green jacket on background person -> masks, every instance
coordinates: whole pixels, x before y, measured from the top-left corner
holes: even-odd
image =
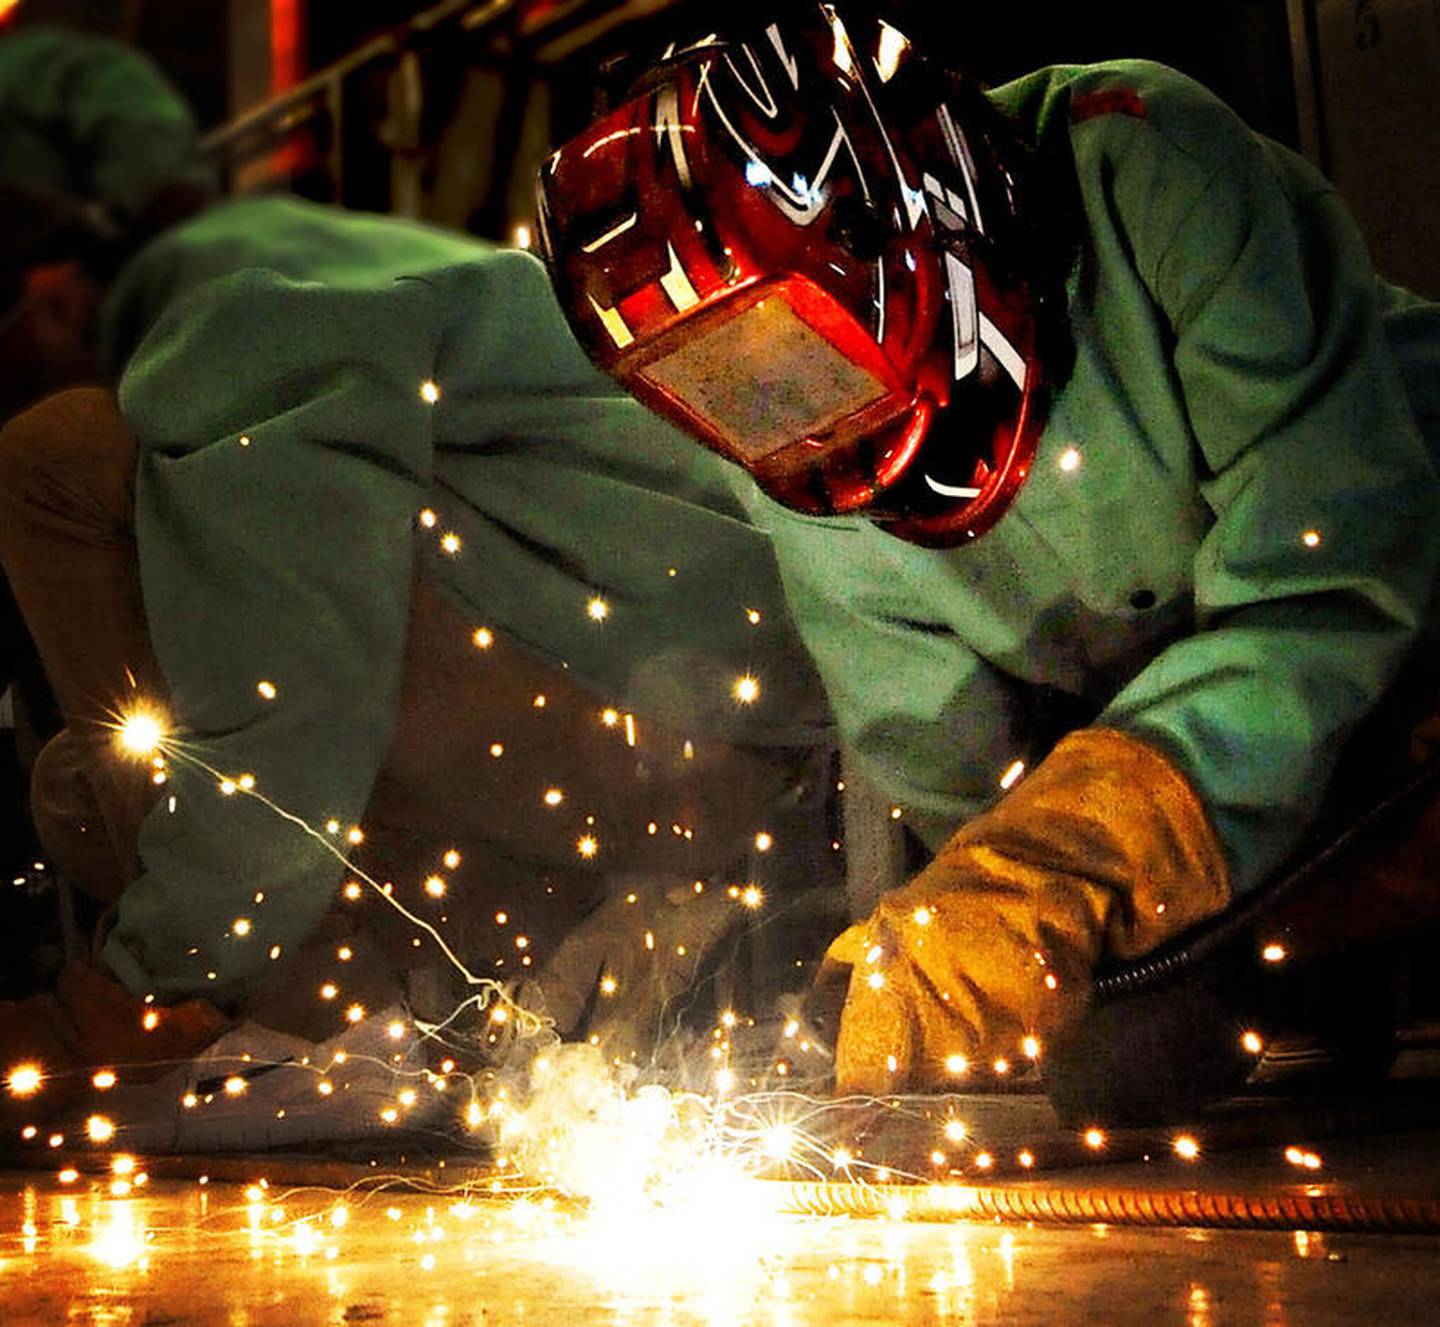
[[[197,126],[188,105],[143,54],[117,40],[36,24],[0,32],[0,182],[38,186],[106,206],[121,222],[137,217],[163,187],[185,184],[202,191],[214,188],[213,173],[200,156]]]

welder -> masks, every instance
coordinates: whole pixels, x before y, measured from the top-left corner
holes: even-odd
[[[1400,766],[1406,719],[1391,734],[1381,715],[1424,713],[1435,682],[1428,654],[1440,537],[1440,309],[1379,280],[1347,210],[1321,175],[1182,75],[1146,61],[1048,68],[986,92],[923,42],[860,6],[793,3],[676,41],[617,107],[551,156],[540,178],[541,236],[562,303],[591,357],[660,415],[727,460],[753,520],[773,537],[789,601],[853,754],[934,853],[930,863],[830,946],[851,975],[836,1047],[838,1089],[874,1093],[952,1086],[965,1066],[1020,1063],[1065,1046],[1083,1022],[1096,969],[1152,953],[1232,910],[1277,876],[1350,780],[1376,781]]]

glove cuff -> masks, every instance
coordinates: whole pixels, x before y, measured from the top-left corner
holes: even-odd
[[[961,828],[936,859],[974,862],[992,879],[1018,872],[1013,884],[1030,893],[1038,875],[1052,888],[1078,887],[1090,897],[1103,927],[1104,952],[1125,959],[1141,955],[1228,906],[1231,894],[1227,861],[1200,797],[1187,777],[1160,750],[1120,729],[1086,728],[1068,734],[1039,766],[990,811]]]

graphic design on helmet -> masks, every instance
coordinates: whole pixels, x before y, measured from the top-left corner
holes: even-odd
[[[981,94],[922,58],[898,28],[874,21],[856,43],[834,6],[804,4],[787,18],[673,47],[628,100],[552,155],[540,176],[539,239],[562,305],[589,356],[649,406],[749,472],[770,498],[807,515],[858,513],[911,542],[946,547],[979,535],[1005,512],[1025,478],[1043,420],[1046,383],[1038,349],[1036,303],[1025,270],[1015,177],[991,127],[974,109]]]

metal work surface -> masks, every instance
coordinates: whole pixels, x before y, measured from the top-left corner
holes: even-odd
[[[1440,1237],[1033,1225],[965,1221],[925,1222],[784,1215],[767,1209],[764,1194],[786,1188],[757,1183],[722,1206],[700,1191],[682,1211],[586,1211],[545,1200],[489,1200],[452,1190],[423,1193],[154,1179],[140,1185],[144,1161],[125,1175],[13,1174],[0,1178],[0,1301],[9,1327],[59,1323],[306,1327],[310,1324],[400,1323],[442,1327],[536,1323],[715,1324],[963,1323],[1282,1324],[1431,1321],[1440,1282]],[[1433,1168],[1433,1137],[1413,1135],[1350,1145],[1340,1165],[1395,1175]],[[1215,1192],[1254,1184],[1274,1168],[1270,1158],[1208,1158],[1191,1182]],[[1131,1166],[1099,1167],[1057,1180],[1075,1189],[1148,1178]]]

